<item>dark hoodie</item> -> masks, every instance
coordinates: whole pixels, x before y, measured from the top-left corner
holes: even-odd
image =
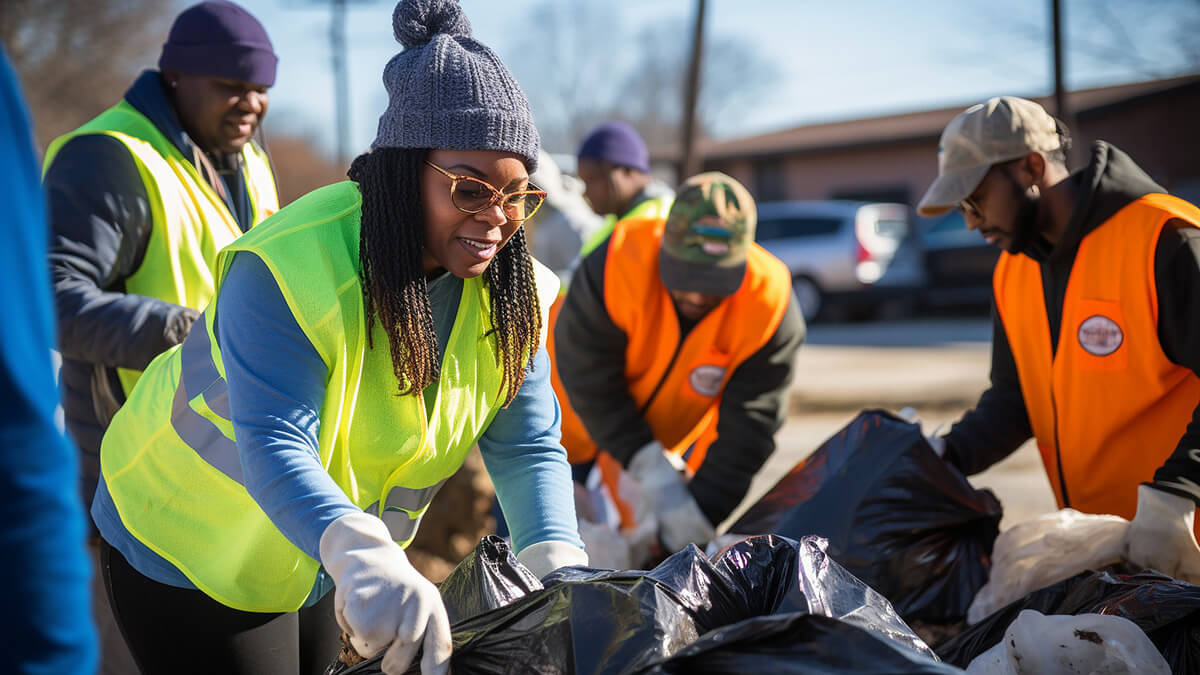
[[[1025,253],[1040,264],[1053,350],[1057,346],[1067,282],[1081,241],[1125,206],[1148,193],[1166,193],[1122,151],[1102,141],[1093,145],[1089,164],[1068,179],[1076,182],[1081,194],[1062,239],[1054,247],[1042,238]],[[992,386],[982,396],[976,408],[965,415],[948,433],[946,457],[968,475],[977,473],[1008,456],[1033,435],[1021,389],[1014,358],[1004,328],[993,305]],[[1172,362],[1200,374],[1200,231],[1174,219],[1164,228],[1155,249],[1155,273],[1159,310],[1158,337],[1165,354]],[[1189,457],[1189,449],[1200,448],[1200,405],[1173,453],[1155,474],[1156,487],[1200,501],[1200,496],[1163,483],[1179,484],[1181,477],[1200,486],[1200,465]]]
[[[105,426],[125,399],[115,368],[144,369],[155,356],[183,340],[199,312],[154,298],[125,293],[125,281],[140,268],[154,223],[145,187],[129,150],[119,141],[105,134],[80,135],[64,144],[44,176],[51,236],[49,255],[56,304],[59,347],[62,354],[62,392],[66,426],[81,449],[82,489],[86,504],[90,504],[99,473],[99,448]],[[199,151],[181,125],[157,71],[145,71],[125,94],[124,100],[148,118],[194,164]],[[224,189],[216,189],[244,232],[252,223],[252,211],[238,155],[209,156],[219,172]],[[218,179],[201,170],[210,183]]]

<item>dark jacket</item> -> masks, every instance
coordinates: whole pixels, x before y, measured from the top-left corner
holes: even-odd
[[[1057,346],[1067,282],[1082,239],[1127,205],[1148,193],[1166,193],[1122,151],[1102,141],[1093,144],[1089,165],[1069,178],[1077,183],[1082,192],[1062,240],[1052,247],[1044,240],[1035,243],[1026,254],[1040,263],[1053,349]],[[980,472],[1007,456],[1033,435],[1023,397],[1015,361],[1003,326],[993,304],[993,344],[990,388],[983,394],[976,408],[954,425],[947,437],[946,457],[969,475]],[[1159,309],[1158,336],[1165,355],[1174,363],[1200,373],[1200,230],[1172,220],[1163,230],[1156,247],[1154,268]],[[1200,487],[1200,464],[1190,457],[1189,450],[1200,447],[1200,401],[1196,412],[1172,454],[1155,474],[1155,482],[1189,480]],[[1160,488],[1200,501],[1200,493],[1192,494],[1158,484]]]
[[[700,508],[714,525],[723,521],[744,498],[754,475],[776,449],[774,437],[787,415],[787,398],[796,352],[804,340],[807,330],[794,295],[773,337],[734,371],[721,394],[717,436],[689,487]],[[604,278],[609,246],[608,240],[586,257],[575,274],[556,325],[555,342],[557,366],[575,411],[604,411],[583,418],[586,429],[596,444],[627,465],[635,452],[655,437],[627,388],[625,376],[625,350],[627,338],[607,313],[604,295]],[[681,341],[694,324],[680,316]]]
[[[90,504],[99,472],[99,451],[103,430],[126,397],[115,368],[144,369],[155,356],[183,340],[199,312],[154,298],[124,293],[126,280],[140,268],[154,223],[144,184],[129,150],[119,141],[103,134],[81,135],[65,143],[44,175],[51,235],[49,255],[57,312],[65,425],[81,449],[82,487],[86,503]],[[158,71],[145,71],[125,94],[125,100],[155,124],[190,159],[200,151],[183,129],[168,98]],[[238,166],[240,155],[210,157],[220,170],[226,204],[244,232],[253,221],[247,187]]]

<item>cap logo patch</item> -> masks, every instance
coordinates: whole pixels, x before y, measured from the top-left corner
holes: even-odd
[[[1082,322],[1078,330],[1078,340],[1083,349],[1094,356],[1107,356],[1117,351],[1123,343],[1123,333],[1120,327],[1114,320],[1102,315],[1093,315]]]
[[[726,369],[712,365],[701,365],[694,369],[689,376],[690,385],[698,394],[708,397],[713,397],[719,394]]]

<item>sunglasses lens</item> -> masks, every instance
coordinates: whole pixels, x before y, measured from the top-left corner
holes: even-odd
[[[484,210],[493,199],[493,192],[487,185],[480,181],[469,178],[460,178],[454,188],[452,195],[454,205],[461,210],[472,213]]]

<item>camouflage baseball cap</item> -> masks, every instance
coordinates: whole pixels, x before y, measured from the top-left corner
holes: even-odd
[[[667,217],[661,246],[660,273],[663,282],[669,289],[723,296],[731,295],[739,289],[745,273],[747,248],[753,243],[757,219],[755,203],[749,192],[736,180],[720,172],[706,172],[690,178],[680,187]]]

